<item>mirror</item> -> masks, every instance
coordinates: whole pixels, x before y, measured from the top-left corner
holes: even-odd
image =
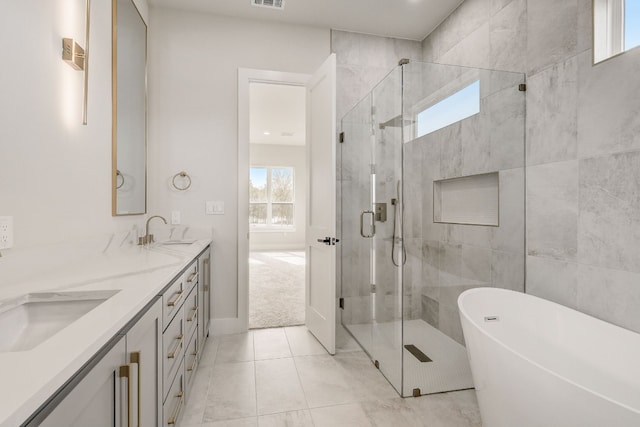
[[[593,44],[593,60],[594,64],[603,61],[640,45],[640,0],[593,0],[593,27],[594,33]]]
[[[112,216],[146,214],[146,134],[147,130],[146,115],[146,60],[147,26],[132,0],[112,0],[112,121]]]

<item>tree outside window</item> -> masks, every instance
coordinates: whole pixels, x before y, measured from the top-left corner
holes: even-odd
[[[294,228],[294,167],[251,167],[249,188],[250,196],[250,204],[249,221],[251,226],[257,228]]]

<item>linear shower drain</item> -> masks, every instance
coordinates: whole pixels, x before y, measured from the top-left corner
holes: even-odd
[[[432,362],[432,359],[431,359],[413,344],[409,344],[411,345],[405,345],[404,347],[415,357],[421,362]]]

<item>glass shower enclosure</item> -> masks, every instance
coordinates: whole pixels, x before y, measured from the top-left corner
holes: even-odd
[[[485,285],[524,291],[525,249],[524,224],[525,212],[525,109],[524,74],[428,63],[406,63],[394,69],[341,120],[340,172],[341,296],[344,302],[340,320],[400,395],[409,396],[464,389],[473,387],[457,305],[457,298],[464,290]]]

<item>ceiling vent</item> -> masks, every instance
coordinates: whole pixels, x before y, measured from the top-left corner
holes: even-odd
[[[263,7],[274,9],[282,10],[284,7],[285,0],[251,0],[251,4],[254,6]]]

